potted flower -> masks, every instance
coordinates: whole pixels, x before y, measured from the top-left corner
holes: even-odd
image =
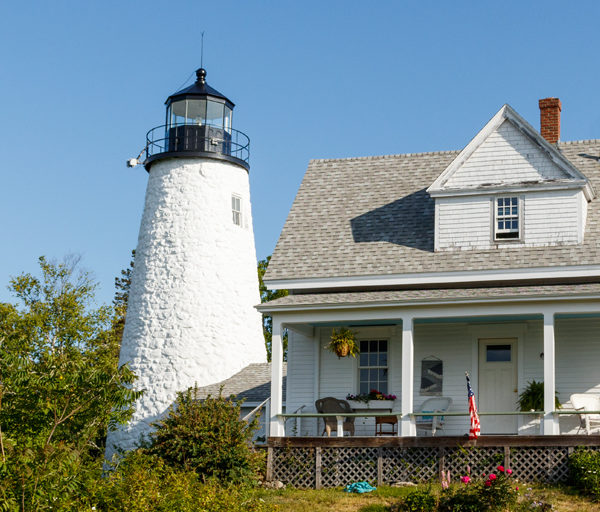
[[[533,380],[527,383],[527,385],[523,392],[519,395],[518,404],[521,411],[544,411],[544,383]],[[559,409],[561,406],[557,396],[555,399],[555,409]]]
[[[359,348],[356,339],[356,333],[345,328],[340,328],[339,331],[333,330],[331,335],[329,344],[325,348],[336,354],[339,358],[349,356],[355,357],[359,352]]]

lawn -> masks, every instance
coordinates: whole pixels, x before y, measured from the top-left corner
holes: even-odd
[[[278,505],[281,510],[292,512],[328,512],[334,510],[338,512],[385,512],[394,511],[401,498],[414,489],[412,488],[395,488],[383,486],[373,492],[361,495],[344,493],[342,489],[306,490],[291,489],[277,490],[261,490],[257,492],[262,499],[269,503]],[[521,494],[530,497],[539,502],[548,503],[554,505],[551,510],[561,512],[600,512],[600,504],[578,495],[574,489],[564,486],[543,486],[522,484]]]

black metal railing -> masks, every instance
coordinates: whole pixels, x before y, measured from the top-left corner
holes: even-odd
[[[250,140],[243,132],[233,129],[225,129],[221,126],[206,124],[201,125],[188,123],[180,123],[180,124],[162,125],[149,130],[146,136],[146,159],[164,153],[213,153],[237,159],[247,164],[249,160],[249,148]]]

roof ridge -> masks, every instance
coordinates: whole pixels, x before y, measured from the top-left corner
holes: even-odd
[[[310,159],[309,163],[318,163],[342,161],[376,160],[381,159],[405,157],[412,157],[436,155],[443,155],[459,153],[461,149],[456,149],[454,150],[446,150],[426,152],[408,153],[377,155],[337,158],[332,158]],[[596,139],[586,139],[570,141],[559,141],[558,146],[590,143],[600,143],[600,138]]]
[[[600,139],[581,139],[583,140],[565,141],[559,141],[558,143],[559,147],[561,145],[565,145],[589,143],[600,143]]]
[[[459,150],[445,150],[443,151],[424,152],[416,153],[388,154],[389,155],[375,155],[359,157],[332,158],[316,159],[312,159],[308,162],[313,163],[331,162],[340,161],[370,160],[393,158],[404,157],[409,157],[424,156],[435,155],[454,154],[459,152]]]

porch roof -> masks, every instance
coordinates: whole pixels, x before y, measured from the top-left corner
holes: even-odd
[[[577,284],[567,284],[491,287],[432,289],[413,289],[376,291],[300,294],[293,294],[256,306],[262,312],[301,309],[309,307],[326,307],[340,305],[355,305],[374,306],[382,304],[389,305],[414,305],[420,303],[445,303],[451,301],[473,301],[478,302],[515,299],[516,300],[559,297],[580,298],[600,298],[600,283],[581,283]]]
[[[578,245],[561,245],[541,247],[520,247],[484,250],[434,251],[434,200],[425,191],[456,157],[459,151],[324,160],[311,160],[265,275],[265,281],[443,272],[521,269],[600,264],[600,202],[598,197],[589,203],[584,242]],[[558,143],[559,151],[600,190],[600,139]]]
[[[198,398],[203,399],[209,396],[218,396],[221,391],[223,397],[235,396],[236,401],[244,399],[248,404],[260,403],[271,395],[271,363],[255,363],[247,366],[237,373],[226,380],[203,387],[198,389]],[[283,363],[283,395],[285,397],[287,368],[287,364]]]

